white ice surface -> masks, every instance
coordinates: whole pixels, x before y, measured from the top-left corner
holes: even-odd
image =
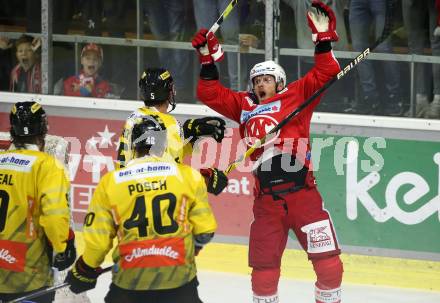
[[[204,303],[241,303],[252,302],[250,283],[250,277],[244,275],[205,271],[199,271],[198,278],[200,283],[199,288],[199,293],[201,298]],[[342,303],[440,303],[440,292],[422,291],[406,289],[377,286],[371,286],[347,284],[343,284],[342,289]],[[314,303],[313,292],[314,294],[314,285],[312,281],[304,281],[282,278],[279,285],[279,294],[281,303]],[[102,303],[111,281],[110,272],[100,277],[97,287],[88,293],[92,303]]]

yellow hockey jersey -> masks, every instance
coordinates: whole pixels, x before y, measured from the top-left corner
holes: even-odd
[[[216,232],[217,224],[208,201],[207,191],[204,179],[198,171],[186,165],[178,163],[167,157],[147,156],[130,161],[126,167],[107,173],[100,181],[92,198],[84,224],[83,234],[85,242],[84,260],[90,267],[99,267],[105,256],[113,246],[113,239],[117,236],[118,244],[113,253],[113,259],[116,269],[113,273],[113,283],[122,288],[133,290],[151,290],[177,288],[192,280],[196,274],[196,266],[194,256],[194,235]]]
[[[50,155],[36,150],[12,150],[0,152],[0,293],[18,293],[30,291],[53,284],[53,280],[48,252],[47,239],[51,242],[54,252],[63,252],[66,247],[66,242],[69,232],[69,222],[70,214],[68,200],[69,181],[66,175],[63,165]]]
[[[145,116],[150,116],[156,119],[162,127],[164,127],[167,131],[167,145],[166,152],[177,162],[182,163],[184,156],[189,155],[192,151],[192,145],[190,142],[184,143],[181,127],[176,118],[169,114],[159,112],[153,107],[142,107],[133,112],[127,119],[125,123],[124,128],[120,137],[120,140],[117,159],[118,163],[117,167],[124,167],[129,161],[133,159],[133,152],[131,149],[131,136],[133,127],[137,120]]]

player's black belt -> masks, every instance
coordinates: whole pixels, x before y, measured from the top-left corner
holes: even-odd
[[[282,184],[288,186],[284,189],[264,188],[260,188],[260,192],[265,195],[272,195],[275,201],[276,200],[280,200],[283,195],[290,193],[296,192],[304,188],[306,186],[304,185],[297,185],[296,186],[294,182],[290,182],[292,183]]]
[[[306,179],[308,172],[308,168],[303,166],[299,169],[295,169],[295,159],[293,155],[290,155],[290,162],[285,160],[286,155],[284,153],[284,159],[282,155],[278,155],[270,159],[270,166],[267,161],[260,165],[255,172],[256,177],[258,180],[261,194],[272,195],[275,201],[281,199],[281,196],[290,193],[298,191],[302,189],[306,186]]]

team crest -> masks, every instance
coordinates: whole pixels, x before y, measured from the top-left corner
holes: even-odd
[[[251,118],[246,122],[244,130],[245,141],[248,146],[252,146],[256,141],[258,139],[260,139],[267,135],[277,124],[278,126],[278,121],[272,117],[267,115],[258,115]],[[270,138],[267,138],[266,142],[262,146],[266,145],[272,142],[279,136],[280,130],[275,133],[270,135]]]

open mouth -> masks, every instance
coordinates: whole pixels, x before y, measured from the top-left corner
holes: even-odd
[[[258,94],[259,98],[262,99],[266,96],[266,93],[264,91],[260,91]]]

